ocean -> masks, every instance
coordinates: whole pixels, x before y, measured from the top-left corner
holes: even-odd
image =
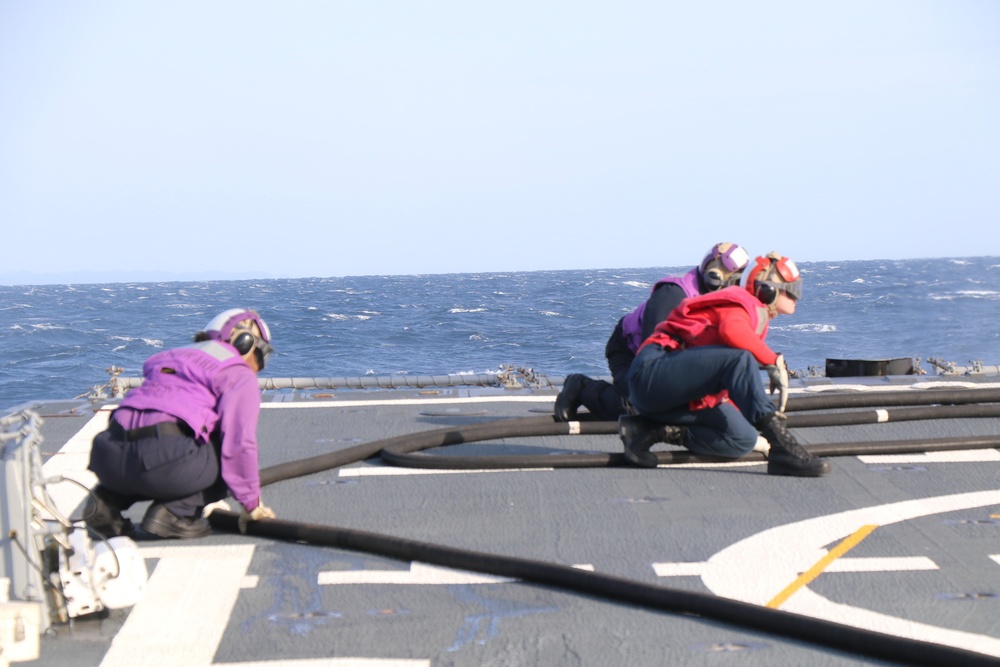
[[[108,381],[110,366],[123,367],[125,376],[140,376],[143,360],[159,350],[185,344],[218,312],[238,305],[257,309],[271,327],[276,351],[261,377],[335,377],[492,373],[512,365],[554,378],[574,372],[607,377],[603,346],[618,319],[645,299],[653,283],[662,276],[687,271],[690,267],[219,281],[0,286],[0,343],[4,352],[0,373],[0,410],[6,411],[30,400],[77,397]],[[805,291],[795,314],[773,320],[767,343],[787,356],[789,367],[803,374],[822,374],[826,359],[887,359],[911,356],[929,373],[935,372],[931,358],[963,365],[1000,363],[1000,257],[972,257],[886,261],[800,262]]]

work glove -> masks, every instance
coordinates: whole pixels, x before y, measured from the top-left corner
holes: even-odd
[[[246,535],[247,524],[252,521],[257,521],[263,519],[271,519],[276,518],[276,514],[259,500],[258,505],[251,511],[247,511],[244,507],[238,519],[238,526],[241,533]]]
[[[789,379],[787,367],[783,354],[778,354],[775,364],[771,365],[765,366],[770,382],[770,394],[773,395],[777,389],[779,393],[778,412],[783,414],[787,405],[788,391],[788,381]]]

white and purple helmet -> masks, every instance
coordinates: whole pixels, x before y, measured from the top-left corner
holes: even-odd
[[[749,263],[750,257],[746,250],[736,243],[717,243],[704,258],[699,267],[699,275],[703,284],[710,291],[720,289],[725,286],[737,284],[743,271]]]
[[[270,343],[271,335],[268,326],[255,310],[244,308],[233,308],[218,314],[206,325],[202,333],[203,338],[227,342],[233,345],[241,355],[247,355],[252,349],[256,354],[259,367],[263,368],[273,349]],[[257,336],[253,329],[253,323],[261,335]],[[248,321],[252,322],[250,326],[243,324]]]

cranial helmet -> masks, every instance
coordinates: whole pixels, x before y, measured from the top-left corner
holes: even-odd
[[[790,259],[772,250],[768,255],[756,258],[753,266],[748,269],[743,273],[740,284],[765,305],[771,305],[777,302],[778,292],[785,292],[792,300],[798,300],[802,294],[802,282],[800,273],[795,263]]]
[[[262,370],[273,349],[270,343],[271,335],[268,326],[255,310],[243,308],[233,308],[225,311],[215,316],[200,334],[196,336],[196,340],[217,340],[227,342],[234,346],[242,357],[253,351],[257,357],[258,365]]]
[[[714,246],[701,262],[698,271],[702,285],[709,291],[717,290],[728,285],[736,284],[740,274],[749,262],[749,255],[745,249],[735,243],[719,243]]]

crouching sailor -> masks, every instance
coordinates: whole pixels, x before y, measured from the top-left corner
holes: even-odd
[[[786,428],[783,411],[787,400],[788,374],[783,355],[773,352],[764,341],[770,319],[780,314],[791,315],[801,294],[801,278],[795,263],[775,252],[759,258],[743,274],[740,285],[683,300],[645,341],[628,373],[632,404],[640,416],[621,416],[618,423],[626,458],[635,465],[656,468],[657,458],[649,449],[658,442],[678,443],[696,454],[736,459],[755,449],[768,450],[768,474],[810,477],[822,476],[830,471],[830,464],[806,451]],[[767,369],[772,392],[781,389],[778,409],[765,392],[758,365]],[[758,446],[758,431],[768,444]]]
[[[99,479],[84,514],[88,526],[106,536],[134,534],[133,524],[120,513],[137,501],[152,500],[141,524],[144,531],[162,538],[196,538],[208,535],[211,527],[201,515],[204,507],[231,494],[242,507],[239,525],[244,532],[247,522],[276,516],[261,500],[256,431],[261,403],[256,374],[262,370],[272,350],[269,328],[255,311],[241,308],[227,310],[211,320],[202,332],[196,333],[193,344],[157,353],[145,361],[143,385],[131,390],[110,417],[108,429],[94,437],[89,467]]]

